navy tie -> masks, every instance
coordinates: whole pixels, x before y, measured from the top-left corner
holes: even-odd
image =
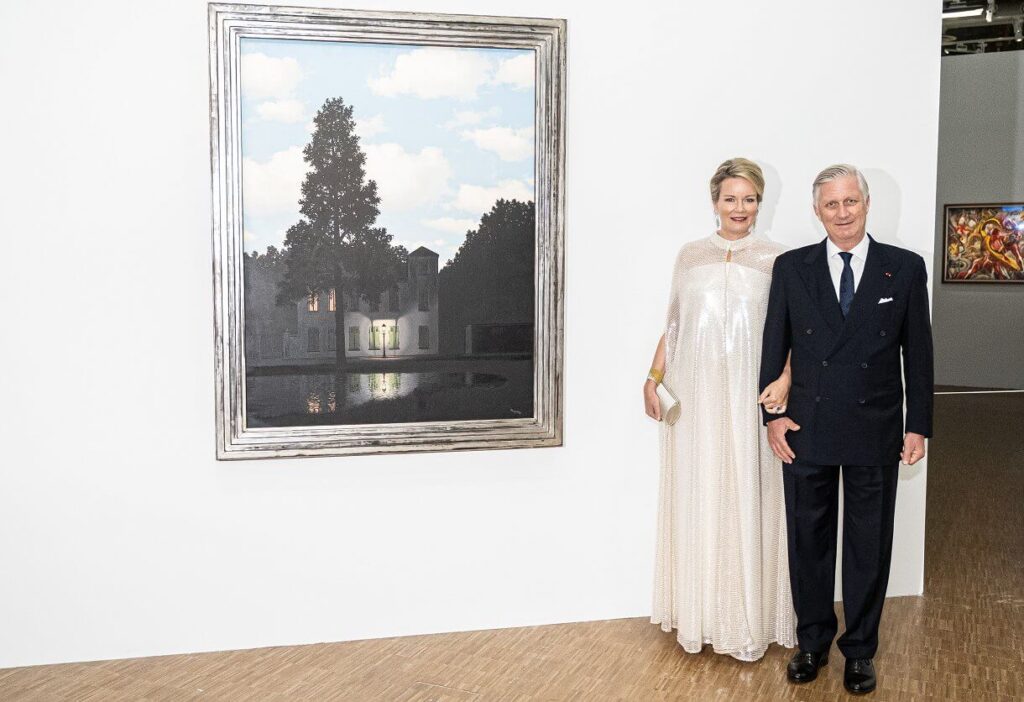
[[[840,257],[843,259],[843,268],[840,279],[839,294],[839,301],[843,316],[847,317],[850,307],[854,298],[854,277],[850,262],[853,254],[849,252],[839,252]]]

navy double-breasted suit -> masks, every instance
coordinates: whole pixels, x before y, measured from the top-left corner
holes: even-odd
[[[841,475],[845,497],[843,551],[843,598],[847,630],[837,643],[847,658],[872,658],[877,648],[877,634],[889,571],[898,467],[904,432],[904,399],[906,407],[905,431],[931,436],[933,393],[933,360],[925,262],[915,253],[871,239],[862,274],[847,316],[843,317],[828,265],[826,241],[782,253],[775,261],[762,344],[761,389],[780,375],[790,354],[792,384],[786,415],[801,428],[785,435],[797,459],[783,466],[791,583],[798,622],[797,634],[801,649],[822,653],[829,648],[838,628],[833,606],[839,480]],[[765,413],[765,422],[779,417]]]
[[[762,389],[780,374],[791,350],[792,386],[786,414],[802,428],[787,437],[791,447],[799,459],[821,464],[887,465],[898,460],[903,440],[904,375],[906,379],[906,430],[930,437],[933,399],[933,360],[924,259],[912,252],[871,240],[863,272],[848,317],[844,321],[827,263],[825,241],[781,254],[775,262],[763,338],[760,383]],[[766,421],[779,415],[765,415]]]

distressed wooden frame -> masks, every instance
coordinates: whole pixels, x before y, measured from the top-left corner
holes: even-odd
[[[211,149],[217,459],[235,459],[558,446],[562,444],[563,408],[564,184],[566,20],[393,12],[379,12],[210,3],[209,16]],[[534,366],[534,417],[490,420],[269,428],[246,427],[240,123],[239,39],[249,37],[489,48],[533,49],[536,53],[535,158],[536,216]]]

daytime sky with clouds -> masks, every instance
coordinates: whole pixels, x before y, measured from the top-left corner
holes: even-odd
[[[282,246],[286,230],[299,219],[300,186],[307,169],[301,154],[311,135],[313,117],[327,98],[340,97],[353,108],[357,134],[367,157],[367,176],[377,181],[381,204],[377,225],[386,227],[395,242],[412,250],[423,245],[439,254],[442,266],[498,198],[534,200],[534,53],[529,50],[469,49],[242,38],[241,84],[244,226],[246,251],[264,251],[268,245]]]

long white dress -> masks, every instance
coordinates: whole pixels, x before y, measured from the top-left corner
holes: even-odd
[[[661,428],[661,472],[656,569],[652,621],[666,631],[677,628],[677,639],[686,652],[699,652],[703,644],[711,644],[714,651],[747,661],[759,659],[772,641],[791,648],[796,643],[795,624],[788,573],[785,511],[781,462],[771,452],[757,403],[761,341],[774,258],[785,248],[755,235],[731,242],[717,235],[683,245],[676,260],[665,336],[666,370],[664,382],[679,398],[684,411],[674,426]]]

